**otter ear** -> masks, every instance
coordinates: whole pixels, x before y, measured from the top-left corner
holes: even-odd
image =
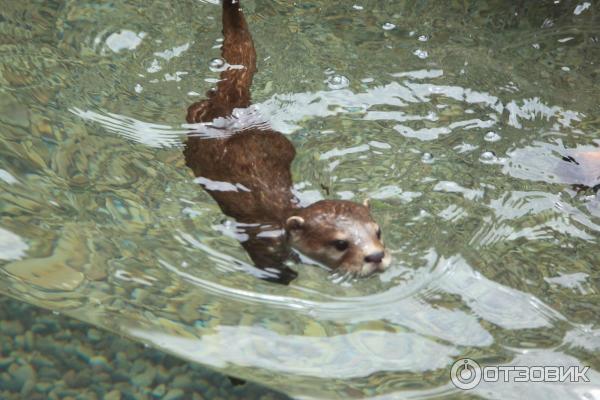
[[[370,210],[371,208],[370,200],[371,199],[367,198],[363,201],[363,205]]]
[[[286,230],[290,231],[293,230],[299,229],[303,226],[304,222],[305,222],[303,218],[298,216],[290,216],[286,221]]]

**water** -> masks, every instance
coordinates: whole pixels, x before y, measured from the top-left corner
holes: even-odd
[[[594,150],[600,143],[600,5],[595,2],[550,1],[509,4],[500,1],[408,2],[365,1],[340,5],[333,2],[245,1],[244,6],[260,58],[252,95],[260,113],[293,142],[298,153],[292,170],[302,199],[308,202],[326,197],[361,200],[368,196],[395,260],[387,272],[370,279],[338,284],[322,269],[298,265],[299,277],[289,288],[264,282],[250,275],[251,264],[235,237],[235,227],[193,180],[181,153],[186,107],[214,85],[220,70],[220,7],[210,1],[122,1],[110,3],[63,1],[8,2],[0,13],[0,291],[19,299],[64,313],[225,372],[275,387],[301,399],[431,397],[457,392],[448,377],[453,361],[468,356],[485,365],[590,365],[589,384],[481,384],[473,393],[488,398],[598,398],[600,389],[600,284],[599,260],[600,203],[591,191],[576,193],[570,186],[577,179],[561,173],[562,157],[574,150]]]

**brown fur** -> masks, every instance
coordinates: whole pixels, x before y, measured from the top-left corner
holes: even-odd
[[[351,236],[349,228],[352,224],[370,229],[353,230],[364,235],[374,236],[377,226],[370,216],[368,208],[363,205],[345,201],[331,200],[318,202],[303,209],[291,191],[293,186],[290,167],[295,155],[294,146],[283,135],[270,129],[254,127],[237,131],[225,131],[210,135],[189,135],[184,152],[186,162],[225,214],[235,219],[248,237],[242,244],[258,268],[271,270],[272,275],[265,277],[286,284],[297,275],[283,264],[290,255],[290,245],[332,268],[343,268],[358,275],[366,275],[363,265],[365,256],[360,247],[383,252],[383,243],[378,239]],[[217,88],[208,93],[208,99],[192,104],[188,110],[187,119],[188,123],[209,123],[218,118],[229,118],[235,108],[250,107],[250,88],[256,68],[256,57],[251,35],[239,5],[239,1],[223,0],[223,58],[232,66],[223,71]],[[352,242],[343,254],[337,254],[335,249],[331,250],[331,242],[341,236]],[[375,262],[372,270],[377,270],[382,262]],[[346,226],[339,223],[346,220]]]

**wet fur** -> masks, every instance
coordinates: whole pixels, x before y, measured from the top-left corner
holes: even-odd
[[[305,208],[300,207],[292,191],[293,184],[290,168],[296,153],[292,143],[280,133],[267,128],[257,127],[207,137],[191,133],[188,137],[184,151],[187,166],[191,168],[196,176],[209,181],[226,182],[231,190],[218,190],[206,184],[205,189],[215,200],[225,214],[235,219],[247,237],[242,244],[258,268],[270,271],[266,279],[286,284],[298,274],[283,265],[292,253],[290,245],[291,241],[312,251],[318,258],[322,251],[332,252],[327,244],[339,233],[335,221],[345,214],[351,213],[351,219],[359,224],[376,225],[364,205],[338,200],[321,201]],[[256,68],[256,56],[252,38],[238,1],[223,0],[223,38],[222,57],[233,67],[227,68],[222,72],[216,88],[207,93],[208,99],[193,104],[188,108],[187,123],[210,123],[216,119],[230,117],[235,108],[248,108],[251,103],[250,89]],[[344,252],[345,261],[326,256],[322,261],[334,268],[351,261],[358,265],[358,261],[351,259],[353,253],[362,266],[364,256],[357,247]],[[286,222],[290,216],[300,216],[307,222],[302,226],[286,226]],[[375,247],[384,249],[378,239]],[[362,271],[355,271],[358,276]]]

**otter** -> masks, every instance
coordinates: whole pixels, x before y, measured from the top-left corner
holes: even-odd
[[[223,213],[235,220],[242,245],[261,272],[260,277],[267,280],[287,284],[298,275],[284,263],[295,256],[293,250],[335,271],[357,277],[368,276],[389,266],[391,258],[383,243],[380,227],[371,216],[368,201],[362,204],[340,200],[325,200],[303,207],[294,193],[290,167],[295,155],[294,145],[283,135],[262,124],[239,126],[235,114],[251,106],[250,86],[256,69],[256,55],[252,38],[238,0],[222,0],[223,43],[222,56],[226,63],[216,87],[208,92],[206,99],[189,106],[186,119],[189,124],[200,124],[198,131],[188,134],[184,149],[186,165],[194,172],[196,179],[218,204]]]

